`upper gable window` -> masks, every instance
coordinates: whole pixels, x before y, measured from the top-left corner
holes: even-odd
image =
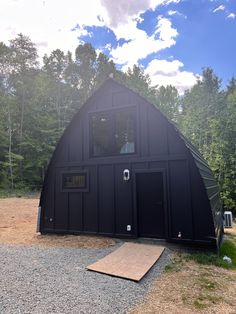
[[[117,110],[113,110],[100,113],[95,113],[91,115],[90,120],[90,156],[103,156],[125,154],[130,154],[135,153],[135,109],[123,109],[118,111]]]

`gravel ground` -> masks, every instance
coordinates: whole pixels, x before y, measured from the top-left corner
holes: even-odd
[[[125,313],[135,305],[143,301],[144,296],[148,292],[153,280],[159,276],[172,254],[170,250],[166,249],[159,260],[143,279],[138,283],[93,272],[86,271],[85,267],[103,257],[114,250],[122,244],[118,243],[116,246],[99,249],[52,248],[44,248],[29,246],[0,245],[0,314],[31,313],[43,314],[48,313],[61,313],[65,314],[82,313]]]

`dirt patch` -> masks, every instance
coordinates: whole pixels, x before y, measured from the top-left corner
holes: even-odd
[[[224,231],[226,235],[232,236],[236,236],[236,222],[234,222],[232,228],[225,228]]]
[[[192,261],[188,262],[184,262],[181,266],[181,270],[177,272],[165,273],[154,283],[153,288],[145,299],[144,303],[137,306],[130,311],[129,314],[154,313],[168,313],[183,314],[208,313],[231,314],[236,313],[236,272],[232,270],[228,270],[213,266],[199,265]]]
[[[36,234],[37,211],[39,199],[15,198],[7,198],[5,199],[0,199],[0,243],[9,244],[34,245],[47,246],[69,247],[80,248],[100,248],[114,245],[116,241],[109,238],[91,236],[63,235],[44,235]]]

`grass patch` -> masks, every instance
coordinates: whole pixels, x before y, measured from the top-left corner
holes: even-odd
[[[179,271],[179,267],[177,267],[177,265],[172,262],[171,263],[165,266],[165,272],[174,272]]]
[[[204,309],[211,306],[212,305],[217,303],[221,301],[222,299],[222,297],[221,296],[213,295],[205,294],[207,295],[199,295],[196,300],[194,300],[193,304],[195,308],[200,309]]]
[[[199,253],[185,254],[184,257],[187,260],[193,260],[198,263],[201,264],[208,265],[212,265],[229,269],[236,268],[236,245],[233,238],[229,240],[225,240],[222,245],[220,251],[219,255],[211,253]],[[227,262],[222,259],[225,255],[231,258],[232,262],[232,264],[228,264]]]
[[[7,190],[0,189],[0,198],[18,197],[32,198],[40,196],[38,191],[32,191],[26,188],[25,189],[21,189]]]
[[[181,255],[179,254],[175,256],[168,265],[165,266],[165,272],[176,272],[180,271],[183,265],[183,260]]]
[[[233,237],[235,238],[229,240],[225,240],[222,245],[220,251],[220,257],[227,256],[231,258],[232,260],[232,264],[235,268],[236,266],[236,245],[235,240],[236,242],[236,237]]]
[[[184,257],[188,262],[188,260],[192,260],[199,264],[206,265],[212,265],[225,268],[231,268],[233,267],[232,264],[229,264],[216,254],[208,253],[210,254],[204,253],[191,253],[193,254],[188,254],[184,255]]]
[[[183,265],[184,260],[187,261],[192,260],[199,264],[206,265],[213,265],[218,267],[222,267],[228,269],[236,269],[236,237],[232,237],[232,239],[228,239],[223,242],[220,251],[219,255],[212,253],[202,252],[183,254],[179,254],[175,256],[169,264],[165,266],[165,272],[176,272],[180,271]],[[232,264],[230,264],[223,260],[223,258],[225,255],[231,258],[232,262]]]
[[[195,308],[199,309],[201,309],[199,310],[204,309],[209,306],[209,305],[202,302],[202,300],[197,299],[193,301],[195,302],[193,303]]]
[[[202,289],[203,288],[209,290],[213,290],[217,288],[217,283],[215,281],[209,280],[211,279],[204,277],[206,276],[203,276],[199,278],[199,282]]]
[[[211,276],[210,272],[207,273],[199,274],[197,281],[198,288],[197,291],[200,291],[199,295],[193,300],[193,304],[195,308],[199,309],[203,309],[209,307],[218,302],[223,300],[222,296],[217,295],[215,292],[217,291],[218,285],[210,276]]]

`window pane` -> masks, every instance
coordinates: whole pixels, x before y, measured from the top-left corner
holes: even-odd
[[[115,138],[115,145],[116,153],[121,154],[125,154],[134,153],[135,151],[135,143],[134,116],[133,111],[122,111],[116,113],[115,118],[116,131]]]
[[[96,114],[98,115],[93,115],[91,119],[91,133],[92,138],[91,145],[92,155],[95,156],[99,156],[112,154],[112,126],[111,119],[109,114]]]
[[[97,113],[92,115],[90,119],[90,152],[91,156],[104,156],[124,154],[130,154],[135,152],[135,110],[131,109],[125,109],[121,110],[113,110],[101,113]]]
[[[81,173],[81,174],[76,173],[74,174],[63,174],[62,187],[64,189],[85,189],[87,184],[86,181],[86,175],[85,173]]]

